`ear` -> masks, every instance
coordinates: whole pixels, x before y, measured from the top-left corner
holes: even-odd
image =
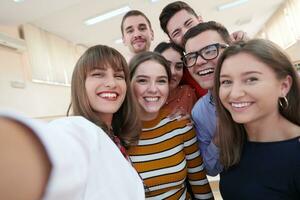
[[[122,36],[122,41],[125,46],[127,46],[124,36]]]
[[[150,32],[151,36],[151,41],[155,40],[154,39],[154,33],[152,29],[151,30],[151,34]]]
[[[202,16],[200,15],[197,17],[199,22],[200,23],[204,22]]]
[[[286,96],[288,93],[292,85],[292,77],[289,75],[287,75],[283,80],[282,78],[281,85],[281,89],[280,87],[281,91],[281,95],[283,96]]]

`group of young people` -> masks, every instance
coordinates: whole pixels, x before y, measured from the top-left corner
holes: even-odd
[[[212,21],[204,22],[189,5],[179,0],[167,5],[162,11],[159,18],[162,29],[170,37],[170,42],[162,42],[151,53],[149,49],[154,36],[150,21],[142,12],[136,10],[130,11],[122,18],[121,29],[124,43],[133,55],[126,59],[116,50],[107,46],[99,45],[89,48],[80,58],[75,66],[72,78],[70,116],[46,124],[12,113],[0,112],[0,158],[1,162],[0,199],[129,199],[214,199],[206,175],[220,175],[220,189],[223,199],[300,199],[300,86],[300,81],[295,69],[288,57],[280,48],[270,41],[259,39],[245,41],[246,35],[243,31],[230,35],[223,25]]]

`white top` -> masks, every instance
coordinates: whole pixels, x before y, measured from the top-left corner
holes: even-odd
[[[115,200],[119,199],[126,200],[140,200],[145,199],[143,185],[141,180],[136,172],[127,160],[123,156],[118,148],[101,128],[82,117],[68,117],[52,121],[51,123],[46,124],[14,114],[8,113],[0,113],[0,116],[4,116],[15,119],[31,129],[40,139],[45,148],[52,166],[52,170],[43,200]]]

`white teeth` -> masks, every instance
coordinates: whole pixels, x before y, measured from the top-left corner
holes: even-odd
[[[157,97],[145,97],[145,100],[149,102],[155,102],[159,100],[159,98]]]
[[[241,103],[231,103],[232,107],[241,108],[248,106],[252,103],[248,102],[243,102]]]
[[[117,96],[117,94],[115,93],[102,93],[98,96],[105,98],[116,98]]]
[[[202,75],[200,76],[206,75],[210,73],[213,73],[215,71],[211,68],[207,69],[206,69],[198,72],[198,75]]]

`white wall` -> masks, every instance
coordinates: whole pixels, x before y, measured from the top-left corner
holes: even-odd
[[[27,51],[20,53],[5,47],[0,46],[0,109],[12,109],[24,113],[29,116],[39,118],[53,118],[53,117],[65,115],[70,99],[70,88],[68,87],[32,83],[30,73],[31,69]],[[8,27],[0,26],[0,31],[14,37],[18,37],[18,31],[17,27]],[[24,88],[17,88],[10,86],[13,81],[16,81],[24,85]]]

